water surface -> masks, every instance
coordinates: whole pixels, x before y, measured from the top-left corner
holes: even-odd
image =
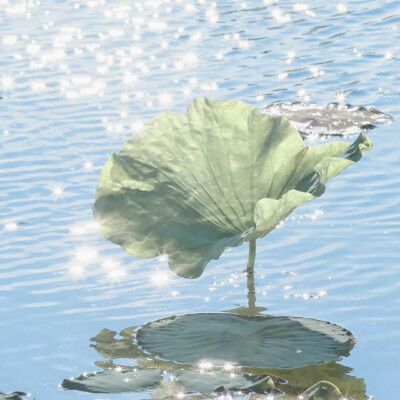
[[[253,104],[262,109],[269,104],[302,101],[323,105],[335,101],[375,107],[393,116],[395,120],[368,133],[375,146],[358,164],[330,182],[323,198],[300,207],[281,227],[259,242],[255,277],[258,305],[268,308],[267,314],[300,316],[326,320],[345,327],[355,335],[357,343],[350,356],[341,362],[352,376],[364,379],[368,394],[379,400],[396,396],[400,354],[400,296],[399,245],[400,233],[399,117],[400,105],[399,74],[400,4],[396,1],[348,1],[342,4],[317,0],[299,4],[294,1],[180,1],[106,2],[102,0],[80,1],[4,1],[0,1],[0,120],[0,391],[26,390],[38,399],[112,398],[62,390],[58,385],[64,378],[101,370],[94,362],[103,360],[88,341],[105,327],[116,332],[173,314],[227,311],[246,304],[246,279],[242,273],[247,259],[247,246],[227,251],[218,262],[212,262],[199,280],[185,280],[172,275],[165,259],[142,260],[129,257],[121,248],[105,241],[94,222],[91,208],[101,169],[113,151],[118,151],[129,137],[163,110],[183,113],[192,98],[235,99]],[[120,399],[146,399],[147,394],[124,394],[111,396]],[[313,145],[330,139],[314,139]]]

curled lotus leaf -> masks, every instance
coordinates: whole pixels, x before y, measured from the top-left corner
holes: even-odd
[[[234,101],[211,101],[201,98],[190,103],[186,116],[166,112],[161,114],[147,126],[146,130],[126,142],[121,152],[112,156],[103,169],[96,194],[94,214],[106,239],[121,246],[134,257],[147,258],[168,254],[170,268],[177,274],[186,278],[198,278],[211,260],[219,258],[226,248],[238,246],[245,241],[253,241],[268,234],[299,205],[317,198],[324,192],[327,181],[361,158],[361,152],[370,149],[373,145],[363,133],[354,143],[334,142],[307,148],[298,132],[286,118],[263,114],[250,105]]]
[[[325,106],[321,106],[314,104],[307,104],[296,102],[289,104],[273,104],[265,108],[265,112],[271,115],[281,116],[287,118],[299,131],[304,138],[311,135],[328,136],[343,136],[369,130],[374,128],[379,124],[392,122],[392,117],[372,107],[354,106],[346,104],[331,103]]]
[[[64,389],[95,393],[112,393],[135,392],[144,391],[156,388],[160,386],[162,381],[162,372],[157,369],[147,369],[149,370],[121,371],[109,370],[93,374],[87,374],[71,379],[64,379],[61,385]]]
[[[348,355],[354,344],[354,338],[350,332],[336,325],[326,322],[307,318],[263,316],[249,317],[226,313],[204,313],[170,317],[150,322],[139,329],[136,338],[139,347],[149,354],[163,359],[185,364],[198,365],[205,363],[215,366],[223,366],[228,363],[242,367],[265,368],[297,368],[325,363]]]

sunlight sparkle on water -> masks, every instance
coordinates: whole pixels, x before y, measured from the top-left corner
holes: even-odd
[[[213,364],[212,363],[208,361],[203,361],[205,362],[200,362],[198,365],[198,367],[202,370],[208,370],[212,368],[213,368]]]
[[[83,279],[86,275],[86,271],[84,266],[75,262],[67,267],[69,273],[73,278],[78,279]]]
[[[89,161],[85,161],[84,166],[84,168],[86,172],[90,172],[93,171],[94,167],[92,162],[88,160]]]
[[[17,42],[17,36],[13,35],[8,35],[3,37],[2,41],[4,45],[12,46],[13,45]]]
[[[64,197],[65,192],[64,191],[63,186],[60,184],[54,184],[51,190],[52,192],[52,197],[56,200],[60,199],[60,198]]]
[[[321,210],[319,209],[316,209],[313,214],[311,214],[310,218],[311,220],[315,220],[322,216],[325,213]]]
[[[168,273],[163,271],[158,271],[153,272],[150,276],[152,282],[155,286],[160,287],[166,286],[170,284],[170,277]]]
[[[109,258],[102,263],[102,266],[107,275],[107,279],[112,283],[120,282],[126,278],[128,274],[126,270],[120,264],[120,262],[113,259]]]
[[[310,10],[308,5],[304,3],[296,3],[293,7],[294,11],[298,12],[302,12],[307,15],[310,16],[315,17],[316,15],[314,11]]]
[[[4,225],[4,229],[7,231],[14,231],[18,230],[18,224],[15,222],[9,222]]]
[[[160,255],[157,259],[158,259],[158,262],[163,263],[168,262],[168,254],[164,254]]]
[[[224,370],[228,371],[232,371],[234,367],[234,365],[232,364],[225,364],[223,368],[224,368]]]
[[[75,259],[80,262],[78,263],[85,264],[90,264],[94,262],[98,259],[98,252],[96,248],[88,246],[84,246],[84,247],[77,248],[75,252]]]
[[[338,3],[336,9],[337,7],[337,11],[344,14],[348,12],[347,7],[345,4],[341,3]]]
[[[336,98],[337,102],[342,103],[344,103],[346,100],[346,94],[344,92],[340,92],[336,94]]]
[[[99,230],[99,224],[95,221],[89,221],[85,222],[82,222],[78,223],[70,228],[70,232],[72,235],[79,236],[86,234],[93,233]]]
[[[292,64],[292,63],[296,56],[296,53],[293,51],[289,51],[287,54],[286,61],[287,65]]]
[[[389,61],[390,60],[392,60],[394,56],[393,55],[392,51],[390,50],[386,52],[385,55],[385,59]]]
[[[172,104],[173,100],[173,98],[171,94],[167,93],[161,93],[158,97],[159,102],[161,106],[168,106]]]
[[[288,73],[286,72],[282,72],[278,74],[278,78],[279,80],[283,80],[287,78],[288,77]]]
[[[271,11],[272,18],[273,17],[277,22],[282,23],[287,23],[291,21],[291,18],[289,14],[285,13],[280,9],[278,8],[276,8]]]
[[[312,73],[313,77],[321,77],[325,75],[325,72],[319,68],[314,66],[310,68],[310,72]]]
[[[12,76],[10,75],[3,75],[0,82],[1,84],[1,88],[6,91],[11,90],[14,86],[14,80]]]

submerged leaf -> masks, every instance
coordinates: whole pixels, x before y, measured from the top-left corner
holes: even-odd
[[[372,107],[353,106],[346,104],[331,103],[326,106],[318,106],[314,104],[293,103],[291,104],[274,104],[265,108],[265,112],[271,115],[281,116],[287,118],[299,131],[302,136],[306,137],[311,135],[332,136],[343,136],[373,129],[377,125],[385,122],[389,122],[393,119],[390,115],[383,113]]]
[[[218,259],[226,248],[238,246],[244,242],[262,237],[270,232],[300,204],[314,199],[324,193],[326,181],[361,158],[361,152],[372,148],[371,142],[362,134],[355,144],[336,142],[312,148],[305,147],[300,134],[285,118],[264,115],[251,105],[233,101],[211,101],[201,98],[191,103],[186,115],[163,113],[150,124],[144,133],[138,134],[128,141],[119,155],[113,154],[103,169],[96,195],[94,214],[106,239],[121,246],[132,256],[147,258],[168,254],[170,268],[181,277],[198,278],[211,260]]]
[[[327,322],[304,318],[263,316],[253,317],[248,317],[225,313],[212,313],[208,314],[191,314],[175,317],[170,317],[148,323],[139,329],[137,335],[138,345],[145,351],[155,356],[174,361],[193,365],[209,361],[213,365],[222,365],[226,363],[257,368],[296,368],[318,364],[337,359],[348,354],[353,343],[351,333],[340,327]]]
[[[140,370],[124,372],[118,372],[114,370],[111,370],[89,375],[82,375],[73,379],[66,379],[62,382],[61,386],[66,389],[73,390],[77,390],[85,392],[98,393],[112,393],[135,392],[153,389],[161,385],[162,377],[161,371],[157,369],[151,369],[147,370]]]
[[[216,391],[228,390],[235,391],[248,389],[249,390],[258,393],[265,393],[275,388],[275,386],[272,380],[269,376],[255,376],[247,374],[238,374],[221,371],[204,372],[190,371],[184,371],[177,371],[174,375],[178,382],[187,390],[191,392],[204,393],[208,393]]]

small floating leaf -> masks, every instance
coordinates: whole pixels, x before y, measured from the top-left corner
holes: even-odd
[[[233,101],[211,101],[201,98],[190,104],[186,115],[163,113],[150,124],[144,133],[138,134],[128,141],[119,155],[113,154],[103,169],[96,194],[94,214],[106,239],[121,246],[132,256],[147,258],[168,254],[171,270],[185,278],[198,278],[209,262],[220,257],[226,248],[241,245],[244,241],[255,240],[269,233],[298,206],[319,196],[324,192],[327,181],[361,158],[361,152],[371,148],[372,144],[364,134],[360,135],[349,158],[346,152],[352,144],[344,142],[335,142],[311,148],[306,147],[299,133],[286,119],[263,114],[251,105]]]
[[[209,314],[192,314],[166,318],[146,324],[138,330],[137,337],[138,345],[145,351],[153,355],[172,361],[195,365],[206,362],[216,365],[231,363],[241,366],[264,368],[296,368],[318,364],[337,359],[348,354],[351,347],[352,337],[350,332],[338,326],[327,322],[304,318],[262,316],[248,317],[225,313],[211,313]]]
[[[82,375],[73,379],[65,379],[61,384],[64,389],[75,390],[94,393],[112,393],[135,392],[153,389],[161,385],[162,377],[161,371],[157,369],[150,369],[148,370],[142,370],[122,372],[118,372],[114,370],[106,371],[94,374],[86,375]]]
[[[266,113],[272,115],[285,117],[296,127],[302,136],[306,137],[313,134],[324,136],[328,135],[333,136],[343,136],[373,129],[376,125],[393,120],[390,115],[383,113],[372,107],[355,106],[333,103],[323,106],[318,106],[314,104],[297,103],[288,104],[274,104],[265,108]]]
[[[275,388],[275,386],[272,380],[269,376],[256,376],[248,374],[238,374],[221,371],[204,372],[190,371],[179,371],[175,373],[176,380],[187,390],[191,392],[208,393],[216,391],[229,390],[234,391],[248,389],[251,391],[258,393],[265,393]]]

